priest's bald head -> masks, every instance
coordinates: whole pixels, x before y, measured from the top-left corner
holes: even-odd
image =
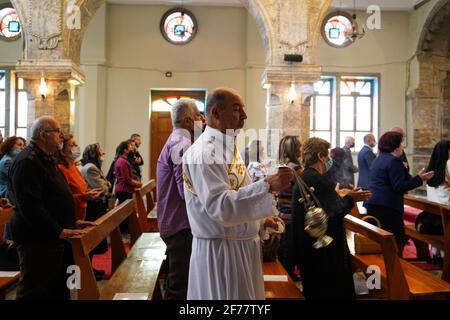
[[[216,88],[209,94],[206,109],[206,117],[207,125],[211,127],[219,130],[224,133],[228,130],[238,130],[243,128],[247,116],[244,110],[245,106],[243,100],[235,90],[230,88]]]

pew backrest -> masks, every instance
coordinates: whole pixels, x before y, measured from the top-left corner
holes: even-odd
[[[136,208],[140,225],[143,232],[157,231],[156,221],[156,217],[150,219],[148,216],[150,212],[155,209],[156,203],[156,180],[152,179],[140,188],[135,190],[134,194],[134,198],[136,203]]]
[[[139,223],[137,219],[135,202],[131,199],[124,202],[108,212],[95,221],[98,225],[94,227],[88,227],[85,234],[71,237],[70,240],[74,257],[75,263],[81,270],[81,289],[78,290],[78,299],[98,299],[100,294],[91,265],[89,254],[99,243],[108,236],[110,236],[111,242],[112,264],[112,274],[127,257],[120,229],[120,224],[128,218],[131,237],[131,245],[133,245],[142,234]]]

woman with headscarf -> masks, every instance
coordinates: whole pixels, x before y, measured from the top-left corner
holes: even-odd
[[[87,200],[86,219],[88,221],[94,221],[96,220],[106,213],[108,208],[107,197],[110,184],[106,179],[101,169],[105,152],[98,143],[87,145],[82,155],[81,164],[82,164],[81,173],[87,183],[88,188],[102,190],[101,194],[97,199]]]
[[[108,209],[108,192],[110,185],[109,181],[105,178],[101,168],[105,151],[98,143],[88,145],[84,150],[81,160],[82,167],[81,173],[87,183],[88,188],[102,190],[101,195],[96,199],[87,199],[86,218],[87,221],[95,221],[106,213]],[[90,256],[92,262],[92,256],[95,254],[104,254],[108,249],[108,244],[105,238],[98,246],[91,251]],[[103,276],[103,271],[94,269],[94,272],[97,277]]]

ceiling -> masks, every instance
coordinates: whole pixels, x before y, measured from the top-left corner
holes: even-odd
[[[108,3],[119,4],[162,5],[170,5],[174,6],[184,4],[182,5],[192,6],[196,5],[199,6],[203,5],[212,6],[242,6],[240,0],[164,0],[107,0]],[[357,9],[364,10],[370,5],[379,5],[382,10],[408,11],[413,9],[416,4],[422,2],[422,0],[356,0]],[[354,0],[334,0],[332,6],[335,8],[341,8],[346,9],[353,8],[353,4]]]

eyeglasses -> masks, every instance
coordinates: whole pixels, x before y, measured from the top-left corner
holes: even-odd
[[[45,130],[43,131],[47,133],[54,132],[61,133],[61,128],[56,128],[58,129],[51,129]]]

